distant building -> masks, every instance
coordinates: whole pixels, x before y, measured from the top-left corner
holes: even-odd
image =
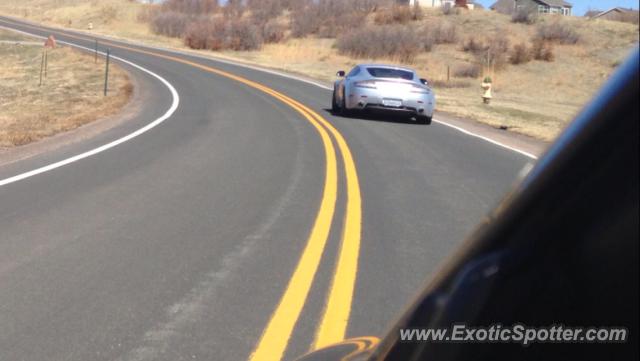
[[[518,11],[524,10],[542,14],[557,14],[566,16],[570,16],[572,13],[572,5],[566,1],[562,0],[498,0],[489,8],[495,11],[506,14],[512,14]]]
[[[630,9],[619,7],[615,7],[605,11],[591,10],[586,13],[585,17],[593,19],[602,19],[614,21],[620,21],[634,23],[638,24],[638,19],[640,18],[638,10]]]
[[[584,15],[584,17],[589,18],[595,18],[596,16],[597,15],[602,13],[604,11],[598,10],[588,10]]]

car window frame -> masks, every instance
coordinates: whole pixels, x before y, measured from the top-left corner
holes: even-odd
[[[360,66],[356,66],[345,76],[348,77],[353,77],[359,75],[361,71]]]

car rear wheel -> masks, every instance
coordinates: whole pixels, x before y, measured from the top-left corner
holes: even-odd
[[[346,100],[343,96],[341,103],[340,110],[341,115],[347,117],[349,117],[352,113],[352,111],[347,108],[346,105]]]
[[[417,123],[421,124],[430,125],[432,122],[432,118],[431,116],[427,116],[419,115],[417,116],[416,117]]]

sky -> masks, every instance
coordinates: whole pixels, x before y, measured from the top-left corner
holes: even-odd
[[[607,10],[613,7],[621,7],[638,9],[638,0],[566,0],[573,5],[573,14],[580,16],[590,9]],[[493,4],[496,0],[475,0],[475,2],[480,3],[487,7]]]

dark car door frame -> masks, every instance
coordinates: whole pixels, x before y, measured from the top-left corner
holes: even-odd
[[[612,77],[608,83],[563,133],[517,187],[509,194],[444,267],[382,340],[369,360],[466,360],[472,355],[474,360],[530,359],[567,359],[567,351],[576,360],[580,355],[605,359],[638,359],[638,101],[638,48],[631,57]],[[624,345],[546,345],[525,349],[518,345],[487,344],[483,345],[457,344],[413,343],[400,340],[400,329],[449,327],[458,322],[474,325],[486,325],[493,322],[564,323],[579,326],[624,326],[630,330],[630,341]]]

